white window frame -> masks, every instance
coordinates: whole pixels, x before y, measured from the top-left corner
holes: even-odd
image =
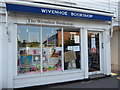
[[[81,65],[80,69],[68,70],[64,70],[64,34],[63,36],[64,27],[58,26],[54,26],[56,27],[60,27],[62,32],[61,31],[62,35],[62,72],[57,71],[53,72],[49,73],[51,72],[47,73],[43,73],[42,70],[42,69],[41,67],[40,73],[30,74],[28,74],[18,75],[17,70],[17,49],[18,51],[17,44],[17,31],[18,27],[17,29],[18,25],[28,25],[23,23],[24,24],[19,23],[21,24],[18,23],[13,25],[15,25],[15,30],[14,34],[16,37],[14,39],[15,46],[16,46],[14,50],[15,54],[14,52],[14,63],[13,61],[14,65],[13,68],[14,66],[14,79],[27,78],[32,77],[36,77],[46,75],[50,76],[49,75],[65,74],[74,73],[81,73],[79,72],[83,73],[83,70],[82,65],[84,64],[81,63]],[[42,43],[42,34],[42,29],[43,25],[36,25],[40,27],[40,34],[41,32],[40,38]],[[81,34],[81,32],[80,34],[80,41],[82,41],[81,37],[82,39]],[[42,64],[42,54],[41,55],[41,66]],[[82,57],[81,55],[81,62],[82,62],[83,62]],[[42,44],[41,42],[41,45],[39,46],[42,47]],[[42,52],[42,48],[41,48],[39,49],[41,49],[41,53]],[[47,25],[48,27],[51,25]],[[80,28],[80,32],[82,31]],[[81,51],[80,55],[82,53]],[[31,23],[30,25],[32,25]],[[41,73],[43,74],[40,74]]]
[[[94,33],[99,33],[99,46],[100,52],[99,50],[100,56],[100,71],[88,72],[89,74],[90,75],[103,73],[104,65],[104,57],[103,59],[104,55],[102,53],[103,49],[101,48],[103,41],[103,30],[93,30],[89,29],[87,33],[87,36],[89,32]],[[89,70],[89,67],[88,68]]]

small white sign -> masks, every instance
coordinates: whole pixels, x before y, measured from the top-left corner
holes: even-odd
[[[80,51],[80,46],[73,46],[73,51]]]
[[[96,42],[95,38],[91,38],[91,48],[96,48]]]
[[[62,51],[62,47],[57,47],[54,49],[61,51]]]
[[[75,35],[74,37],[75,43],[80,43],[80,40],[78,35]]]
[[[67,49],[69,50],[73,50],[73,46],[68,46]]]

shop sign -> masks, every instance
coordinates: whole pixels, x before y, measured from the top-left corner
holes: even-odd
[[[6,7],[8,11],[22,12],[33,13],[41,14],[50,15],[64,16],[69,17],[83,18],[87,19],[102,20],[107,21],[111,21],[112,20],[112,16],[108,16],[95,14],[86,13],[80,12],[71,11],[63,10],[54,9],[46,8],[37,7],[29,6],[20,5],[12,4],[6,4]]]
[[[52,25],[67,26],[74,26],[74,23],[73,22],[63,21],[58,20],[44,19],[33,19],[29,18],[28,20],[27,18],[27,23],[36,24],[46,24],[49,25],[47,24]]]

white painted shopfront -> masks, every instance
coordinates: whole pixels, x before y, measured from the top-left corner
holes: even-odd
[[[7,38],[7,58],[6,62],[7,66],[7,72],[2,71],[7,74],[7,78],[6,83],[3,83],[4,88],[18,88],[32,86],[42,85],[63,82],[77,80],[88,79],[89,75],[98,74],[110,75],[111,71],[110,54],[110,31],[111,25],[112,15],[111,13],[86,10],[82,10],[74,8],[68,8],[60,6],[47,5],[43,5],[39,6],[34,4],[24,4],[10,3],[10,2],[6,4],[7,11],[6,18],[6,24],[8,33]],[[41,12],[33,10],[38,10],[44,9],[45,11]],[[3,75],[3,80],[5,77]],[[32,10],[31,12],[30,7]],[[55,8],[57,9],[52,9]]]

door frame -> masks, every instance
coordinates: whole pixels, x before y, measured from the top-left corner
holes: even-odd
[[[104,53],[102,53],[104,50],[104,48],[102,48],[103,38],[103,30],[88,30],[87,33],[87,37],[89,32],[94,33],[99,33],[99,44],[100,52],[99,50],[100,54],[100,71],[97,71],[89,72],[89,66],[88,69],[88,75],[91,75],[103,73],[104,66],[103,61],[104,63]],[[88,45],[88,42],[87,43]]]

